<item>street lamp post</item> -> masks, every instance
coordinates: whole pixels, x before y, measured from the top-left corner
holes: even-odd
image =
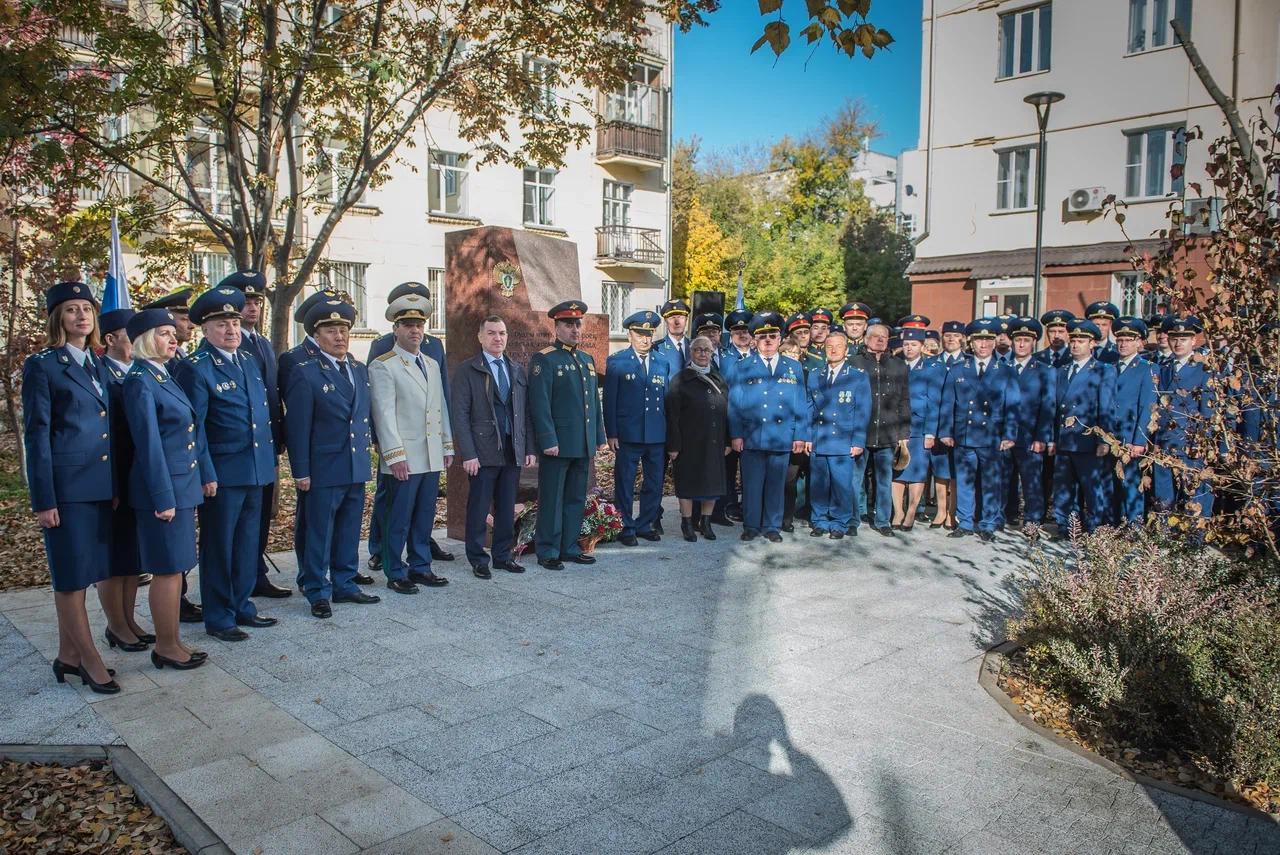
[[[1051,106],[1065,98],[1063,93],[1051,91],[1043,91],[1027,95],[1023,100],[1036,108],[1039,135],[1036,163],[1036,218],[1035,273],[1032,298],[1032,316],[1038,319],[1041,313],[1043,234],[1045,179],[1046,130]]]

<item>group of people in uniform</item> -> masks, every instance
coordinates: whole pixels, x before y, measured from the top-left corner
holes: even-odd
[[[595,561],[578,546],[590,461],[605,446],[615,453],[614,485],[624,547],[661,539],[663,479],[673,473],[684,540],[715,539],[714,526],[742,525],[741,539],[777,542],[807,516],[812,536],[855,536],[864,517],[884,537],[912,530],[931,481],[938,508],[930,527],[989,540],[1003,527],[1022,523],[1033,536],[1046,521],[1058,537],[1076,515],[1088,531],[1101,524],[1137,524],[1152,509],[1212,513],[1212,492],[1157,465],[1149,493],[1140,489],[1144,453],[1154,444],[1194,468],[1200,456],[1187,439],[1187,419],[1214,406],[1205,369],[1195,355],[1202,325],[1193,317],[1169,316],[1154,325],[1095,302],[1080,319],[1061,309],[1041,316],[947,321],[937,333],[921,314],[884,325],[864,302],[790,315],[740,310],[696,316],[680,298],[625,319],[628,346],[608,357],[602,375],[580,344],[586,303],[572,299],[550,309],[555,339],[523,366],[509,358],[504,318],[487,316],[477,333],[481,352],[446,373],[443,343],[425,330],[433,307],[427,286],[411,281],[392,289],[385,315],[393,330],[374,341],[365,364],[349,353],[356,312],[346,294],[322,289],[300,303],[293,316],[307,337],[280,356],[261,333],[266,277],[246,269],[195,297],[185,288],[140,308],[102,313],[85,283],[64,281],[46,290],[47,346],[24,364],[22,395],[28,484],[46,546],[60,628],[55,678],[74,676],[99,693],[120,691],[91,634],[85,592],[95,586],[107,619],[105,641],[124,652],[149,650],[155,668],[199,668],[208,655],[181,640],[178,623],[202,621],[208,636],[234,643],[277,622],[258,613],[253,598],[292,595],[268,579],[266,553],[279,457],[286,452],[297,492],[294,538],[298,587],[316,618],[329,618],[335,604],[376,604],[359,556],[367,481],[377,479],[368,539],[368,568],[385,574],[387,590],[405,596],[449,584],[432,563],[455,558],[432,539],[441,473],[457,458],[468,479],[466,557],[476,577],[525,572],[513,556],[515,491],[521,469],[538,463],[537,562],[548,571]],[[137,593],[148,580],[152,633],[134,617]],[[1128,452],[1120,467],[1095,427],[1119,437]],[[200,605],[186,598],[186,573],[199,565]],[[202,339],[186,352],[196,326]]]

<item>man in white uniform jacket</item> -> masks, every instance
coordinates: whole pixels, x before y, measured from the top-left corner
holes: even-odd
[[[393,324],[395,344],[390,351],[369,363],[372,411],[380,453],[380,471],[392,476],[382,539],[382,563],[390,591],[415,595],[419,584],[436,587],[446,585],[448,580],[432,573],[430,544],[441,472],[452,463],[453,441],[441,376],[443,367],[420,350],[432,305],[429,298],[419,294],[405,294],[390,304],[385,315]]]

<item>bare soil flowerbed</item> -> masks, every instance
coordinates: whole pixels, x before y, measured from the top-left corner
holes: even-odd
[[[175,840],[167,824],[137,798],[132,788],[121,781],[106,762],[92,762],[71,766],[3,761],[0,765],[0,852],[60,855],[67,853],[119,852],[128,855],[164,855],[187,852]]]
[[[1096,724],[1075,713],[1070,699],[1037,685],[1029,675],[1018,651],[1006,656],[999,678],[999,686],[1020,709],[1040,725],[1096,754],[1100,755],[1132,772],[1188,788],[1196,788],[1229,801],[1243,804],[1280,817],[1280,792],[1266,784],[1244,785],[1207,776],[1192,759],[1169,750],[1157,751],[1144,749],[1112,734],[1104,723]]]

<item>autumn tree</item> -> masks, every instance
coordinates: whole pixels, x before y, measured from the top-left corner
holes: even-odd
[[[909,236],[899,231],[890,212],[870,212],[866,216],[849,218],[840,237],[845,282],[848,299],[864,302],[871,306],[884,318],[893,322],[909,313],[911,306],[911,289],[906,270],[914,255],[914,246]]]

